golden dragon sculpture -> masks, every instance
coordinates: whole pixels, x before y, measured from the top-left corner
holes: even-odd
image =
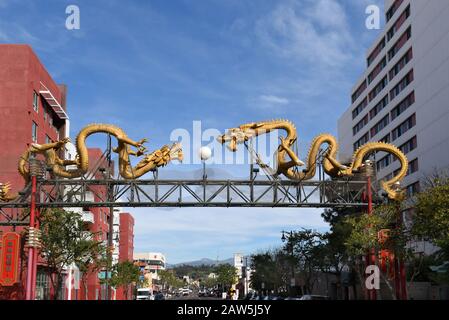
[[[52,169],[53,174],[65,178],[77,178],[83,176],[89,169],[88,149],[86,145],[86,140],[90,135],[98,133],[104,133],[109,134],[117,139],[118,146],[112,150],[118,154],[119,161],[118,166],[119,172],[122,177],[126,179],[133,179],[138,178],[156,167],[161,167],[167,165],[170,161],[178,159],[182,162],[183,156],[182,149],[180,143],[175,143],[170,146],[166,145],[159,149],[153,152],[145,154],[146,150],[144,143],[148,140],[144,139],[137,141],[130,139],[122,129],[113,125],[107,124],[91,124],[82,129],[77,136],[75,145],[77,150],[76,160],[64,160],[59,157],[58,153],[71,139],[66,138],[57,142],[45,144],[39,144],[33,143],[22,155],[19,160],[18,167],[18,171],[24,179],[26,184],[30,181],[30,173],[28,167],[28,162],[30,158],[38,154],[44,155],[46,166]],[[11,186],[8,182],[4,184],[0,183],[0,201],[11,201],[17,198],[19,194],[10,194]],[[133,168],[130,163],[130,156],[143,157]],[[65,169],[70,165],[76,165],[75,169]],[[132,151],[131,146],[138,149]]]
[[[332,177],[336,177],[351,176],[358,171],[363,166],[365,158],[370,154],[381,151],[392,154],[399,159],[401,166],[400,170],[394,177],[387,181],[382,181],[381,186],[386,192],[389,198],[396,200],[400,200],[404,198],[404,192],[394,187],[406,176],[408,168],[408,161],[405,155],[394,145],[381,142],[370,142],[362,146],[353,154],[352,163],[348,165],[341,164],[337,159],[338,143],[335,137],[329,134],[320,134],[313,141],[307,157],[307,163],[302,162],[292,149],[294,144],[297,139],[297,132],[294,124],[287,120],[273,120],[244,124],[238,127],[229,129],[225,134],[218,137],[217,140],[222,144],[228,143],[228,148],[234,152],[237,150],[237,145],[263,134],[267,134],[275,130],[282,130],[286,132],[286,137],[282,137],[277,152],[277,174],[282,174],[290,179],[299,181],[312,179],[316,173],[316,163],[318,159],[320,149],[323,144],[327,144],[328,147],[322,164],[325,172]],[[305,170],[302,171],[294,170],[296,166],[306,166]]]

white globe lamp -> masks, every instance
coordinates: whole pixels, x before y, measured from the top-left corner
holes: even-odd
[[[207,160],[211,157],[212,153],[211,149],[209,147],[205,146],[204,146],[200,148],[199,153],[200,158],[202,161],[206,161]]]

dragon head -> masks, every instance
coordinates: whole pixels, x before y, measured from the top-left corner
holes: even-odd
[[[136,170],[146,166],[150,164],[156,166],[154,167],[159,167],[167,165],[170,161],[175,160],[183,161],[183,153],[182,148],[180,143],[175,143],[170,146],[166,145],[162,147],[162,148],[144,156],[144,157],[136,166]]]
[[[228,129],[226,133],[217,137],[217,141],[222,144],[229,142],[228,148],[234,153],[237,149],[237,145],[249,140],[257,135],[257,130],[258,126],[255,122],[250,124],[246,124],[235,128]]]

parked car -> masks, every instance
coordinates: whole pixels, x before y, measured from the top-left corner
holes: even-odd
[[[182,295],[184,296],[188,296],[191,292],[191,290],[187,288],[183,288],[182,291]]]
[[[156,293],[154,297],[154,300],[165,300],[165,297],[163,293],[159,292],[160,293]]]

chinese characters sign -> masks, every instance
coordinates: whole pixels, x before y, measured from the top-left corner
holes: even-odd
[[[8,232],[3,235],[1,240],[0,263],[0,285],[5,286],[10,286],[18,282],[18,267],[19,263],[20,243],[20,234],[12,232]]]

